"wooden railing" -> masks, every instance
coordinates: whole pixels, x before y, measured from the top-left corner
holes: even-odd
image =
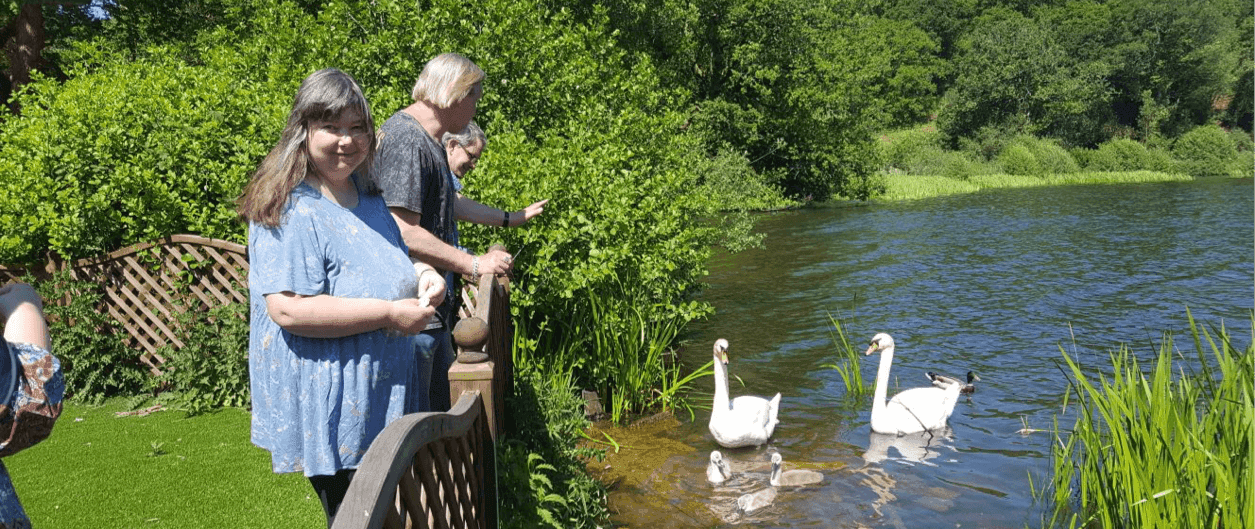
[[[459,352],[456,362],[449,371],[451,402],[464,391],[480,391],[488,405],[489,422],[494,438],[503,427],[503,415],[497,412],[504,409],[504,398],[512,391],[513,371],[512,360],[513,330],[509,304],[509,282],[507,277],[482,276],[474,287],[470,284],[463,290],[464,302],[461,317],[453,332],[453,338]]]
[[[419,413],[407,415],[389,425],[371,444],[358,468],[334,520],[333,529],[479,528],[490,529],[498,527],[495,462],[492,437],[483,398],[477,391],[462,393],[449,413]]]

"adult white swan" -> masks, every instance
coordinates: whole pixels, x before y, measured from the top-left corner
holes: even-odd
[[[875,335],[864,355],[879,352],[881,356],[875,388],[871,419],[871,429],[875,432],[889,434],[904,434],[944,428],[957,402],[961,388],[961,384],[950,384],[944,389],[935,387],[915,388],[898,393],[894,398],[886,403],[887,388],[894,351],[894,342],[891,336],[885,333]]]
[[[715,383],[715,391],[709,427],[710,432],[718,444],[727,448],[732,448],[763,445],[771,436],[778,421],[778,412],[781,395],[777,393],[771,400],[754,396],[740,396],[729,401],[727,366],[728,360],[727,350],[729,346],[727,340],[721,338],[716,340],[713,348]]]

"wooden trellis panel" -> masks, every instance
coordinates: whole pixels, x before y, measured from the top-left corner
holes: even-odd
[[[68,269],[72,279],[100,284],[103,294],[99,310],[107,314],[127,333],[126,344],[139,352],[141,361],[156,375],[166,360],[156,353],[163,345],[183,346],[175,330],[179,312],[186,309],[205,310],[234,302],[247,303],[247,248],[240,244],[192,235],[174,235],[156,242],[132,245],[101,257],[84,259],[69,264],[52,259],[45,269],[34,271],[36,276],[46,280],[56,270]],[[19,278],[25,270],[15,267],[0,267],[0,280]],[[67,300],[48,300],[61,304]]]

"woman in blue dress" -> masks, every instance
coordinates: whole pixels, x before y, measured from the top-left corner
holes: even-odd
[[[416,274],[399,231],[368,174],[376,143],[369,106],[355,80],[337,69],[323,69],[304,79],[279,141],[262,162],[238,202],[240,216],[249,223],[250,353],[250,387],[252,395],[252,443],[271,452],[274,473],[304,472],[322,501],[329,525],[368,446],[386,425],[413,409],[414,396],[428,389],[415,386],[413,335],[425,328],[443,297],[444,283],[437,273]]]

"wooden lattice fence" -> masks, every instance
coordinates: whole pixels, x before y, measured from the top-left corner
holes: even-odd
[[[136,244],[99,257],[68,262],[52,256],[43,268],[0,266],[0,283],[19,278],[29,272],[38,279],[47,280],[60,271],[67,271],[73,280],[91,282],[101,286],[102,298],[98,310],[109,315],[126,334],[125,344],[140,353],[140,359],[154,375],[160,374],[165,360],[157,352],[163,345],[184,346],[176,331],[178,314],[187,309],[202,310],[235,302],[247,304],[247,248],[240,244],[192,235],[174,235],[156,242]],[[46,300],[51,303],[69,303],[63,300]]]

